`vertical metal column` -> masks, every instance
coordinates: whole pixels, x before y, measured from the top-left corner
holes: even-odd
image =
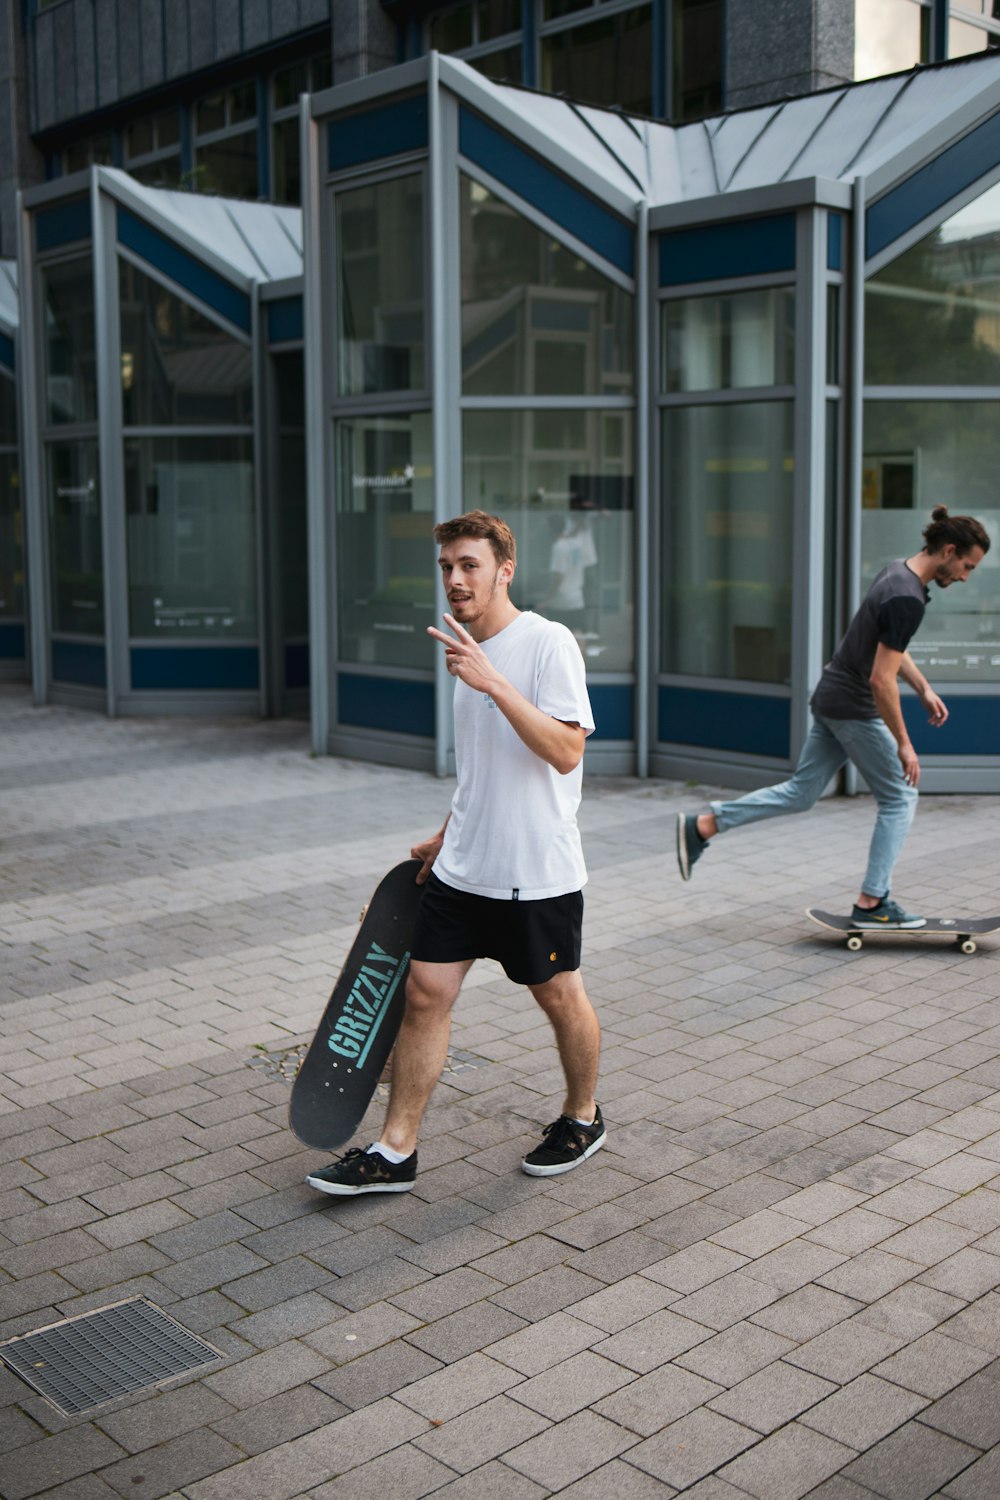
[[[90,200],[92,240],[98,432],[98,463],[102,550],[107,714],[114,718],[121,689],[128,681],[128,591],[121,415],[121,372],[115,242],[115,204],[101,190],[101,168],[90,168]]]
[[[23,204],[23,193],[17,193],[18,228],[19,378],[22,502],[25,533],[25,558],[29,660],[35,706],[47,703],[50,684],[48,554],[44,468],[42,452],[40,400],[40,344],[43,322],[37,310],[37,274],[32,255],[32,219]]]
[[[852,617],[860,602],[861,526],[861,498],[863,449],[865,245],[866,223],[866,179],[861,175],[854,180],[852,196],[851,250],[849,269],[849,329],[844,402],[848,425],[848,470],[846,487],[847,503],[846,588],[847,618]],[[845,769],[845,789],[852,796],[858,792],[858,773],[849,761]]]
[[[254,280],[249,287],[251,319],[251,350],[253,431],[252,444],[254,471],[255,534],[256,550],[255,571],[257,598],[258,708],[261,717],[275,714],[277,699],[275,637],[273,603],[275,571],[272,561],[278,553],[273,541],[276,521],[267,505],[269,491],[267,461],[269,446],[266,435],[268,411],[264,399],[264,365],[266,340],[263,329],[264,312],[260,297],[260,283]]]
[[[650,376],[650,346],[653,335],[650,319],[650,253],[647,200],[643,198],[638,207],[635,252],[636,293],[635,442],[636,481],[635,486],[635,534],[633,539],[635,647],[634,679],[635,705],[634,722],[636,775],[643,779],[648,776],[650,740],[650,696],[654,690],[651,666],[650,570],[653,564],[650,486],[650,438],[654,397]]]
[[[809,697],[822,665],[824,569],[831,561],[825,557],[825,412],[826,324],[825,235],[826,215],[813,206],[797,213],[796,346],[795,350],[794,487],[792,578],[793,589],[790,754],[793,762],[808,730]]]
[[[457,277],[449,278],[446,273],[449,256],[453,264],[459,247],[448,242],[449,220],[447,209],[446,175],[449,162],[454,171],[454,150],[448,153],[445,135],[438,53],[432,52],[429,59],[428,94],[429,115],[428,176],[430,235],[431,378],[434,523],[447,519],[452,509],[454,451],[453,431],[457,420],[459,371],[450,355],[448,303],[457,293]],[[435,775],[443,778],[447,773],[452,734],[452,707],[453,685],[446,668],[443,650],[435,649],[434,668],[435,707]],[[438,619],[446,606],[439,573],[435,581],[436,615]]]
[[[331,408],[325,392],[323,348],[326,312],[322,291],[320,244],[320,197],[318,131],[312,119],[308,94],[300,97],[300,138],[303,227],[303,302],[306,453],[311,743],[315,754],[326,754],[330,729],[330,695],[331,683],[328,504],[334,489],[325,483]]]

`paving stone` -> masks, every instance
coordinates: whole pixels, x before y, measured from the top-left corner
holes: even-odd
[[[757,1372],[706,1403],[710,1409],[765,1434],[772,1432],[814,1406],[837,1389],[833,1383],[779,1360]]]
[[[760,1440],[759,1434],[706,1408],[701,1407],[667,1426],[629,1451],[628,1462],[679,1490],[683,1490],[722,1466],[736,1455]]]
[[[475,1353],[413,1381],[397,1391],[397,1399],[432,1421],[445,1421],[506,1391],[520,1391],[530,1385],[520,1374],[503,1364],[484,1355]],[[526,1402],[544,1415],[551,1415],[535,1402]]]
[[[485,1353],[525,1375],[534,1375],[599,1342],[602,1334],[592,1326],[565,1313],[557,1313],[485,1347]]]
[[[677,1363],[685,1368],[691,1369],[722,1386],[733,1385],[768,1365],[795,1346],[795,1341],[746,1322],[741,1322],[730,1327],[716,1336],[677,1356]]]
[[[228,1442],[234,1444],[243,1454],[257,1455],[325,1425],[345,1414],[348,1408],[311,1384],[297,1386],[260,1403],[213,1422],[214,1430]]]
[[[547,1420],[501,1394],[475,1408],[447,1421],[427,1434],[413,1439],[416,1446],[440,1462],[463,1474],[508,1451],[551,1426]]]
[[[1000,1443],[1000,1361],[995,1361],[935,1402],[921,1416],[921,1420],[930,1427],[981,1449],[989,1449]]]
[[[801,1343],[811,1339],[850,1318],[864,1304],[822,1286],[806,1285],[754,1313],[753,1320],[756,1325]]]
[[[801,1423],[859,1451],[867,1449],[922,1410],[927,1404],[926,1398],[894,1386],[870,1372],[850,1382],[799,1417]]]
[[[349,1480],[335,1479],[310,1491],[310,1500],[344,1500],[347,1486],[352,1500],[417,1500],[431,1493],[445,1493],[454,1472],[408,1444],[351,1470]],[[487,1487],[483,1494],[494,1494],[493,1490]],[[512,1500],[514,1492],[508,1492]]]
[[[646,1375],[632,1380],[616,1393],[595,1403],[595,1411],[645,1438],[652,1435],[671,1422],[704,1405],[720,1392],[720,1387],[699,1375],[670,1364],[666,1364]],[[526,1399],[523,1387],[515,1393],[517,1399]],[[554,1415],[550,1410],[545,1415]]]
[[[491,1461],[434,1491],[437,1500],[481,1500],[485,1496],[491,1500],[541,1500],[551,1492],[497,1461]],[[341,1500],[339,1495],[329,1499]]]
[[[822,1481],[842,1467],[853,1455],[852,1449],[804,1427],[797,1422],[793,1422],[774,1433],[720,1470],[720,1477],[761,1500],[796,1500],[809,1493]]]
[[[220,1396],[197,1383],[156,1395],[131,1407],[95,1418],[95,1424],[127,1452],[133,1454],[204,1426],[216,1425],[233,1412],[233,1406]]]
[[[210,1429],[187,1433],[130,1458],[103,1469],[101,1477],[123,1495],[136,1496],[141,1500],[159,1500],[167,1485],[186,1486],[227,1468],[241,1459],[242,1455],[238,1449]]]
[[[927,1500],[980,1456],[976,1450],[914,1420],[904,1425],[856,1459],[843,1467],[844,1476],[870,1488],[888,1500]]]
[[[68,1429],[5,1455],[3,1469],[3,1485],[5,1500],[19,1500],[99,1470],[123,1457],[123,1451],[119,1445],[91,1426],[84,1425]]]
[[[420,1328],[413,1327],[406,1335],[407,1341],[445,1363],[453,1363],[476,1351],[489,1349],[494,1344],[524,1328],[525,1320],[492,1303],[478,1303]]]
[[[890,1335],[864,1325],[852,1318],[830,1329],[805,1343],[785,1356],[788,1362],[843,1385],[898,1350],[907,1340],[903,1337]]]
[[[544,1432],[505,1453],[504,1460],[506,1464],[554,1492],[564,1489],[576,1480],[616,1458],[638,1441],[635,1435],[593,1412],[583,1411],[564,1419]]]
[[[932,1331],[873,1368],[873,1373],[928,1398],[940,1397],[991,1361],[992,1356],[985,1351]]]
[[[1000,1449],[996,1448],[979,1459],[947,1483],[942,1493],[949,1500],[994,1500],[1000,1492]]]
[[[671,1487],[633,1467],[625,1461],[617,1459],[606,1464],[559,1492],[564,1500],[608,1500],[608,1496],[614,1496],[616,1500],[671,1500],[677,1492]]]

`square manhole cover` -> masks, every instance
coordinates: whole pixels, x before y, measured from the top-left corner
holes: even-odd
[[[65,1414],[73,1415],[224,1358],[221,1354],[146,1299],[132,1299],[40,1329],[0,1344],[0,1359]]]

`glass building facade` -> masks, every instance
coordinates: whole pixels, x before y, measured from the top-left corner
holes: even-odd
[[[283,712],[301,705],[309,664],[302,609],[305,570],[300,211],[239,204],[193,211],[190,196],[151,192],[115,170],[94,168],[86,196],[75,187],[38,189],[25,219],[23,248],[32,317],[22,340],[28,486],[32,669],[36,698],[103,705],[111,713],[226,711]]]
[[[23,514],[22,510],[17,355],[19,315],[17,292],[17,269],[15,263],[0,261],[0,680],[22,679],[27,675],[26,652]]]
[[[996,533],[1000,509],[993,495],[1000,358],[1000,62],[988,56],[681,127],[501,86],[462,60],[434,55],[314,96],[303,111],[299,158],[304,212],[219,203],[145,189],[110,168],[26,195],[20,366],[31,661],[37,696],[105,704],[111,712],[310,711],[314,750],[448,771],[452,758],[451,681],[427,629],[444,611],[432,535],[435,523],[475,506],[504,516],[519,538],[514,602],[566,624],[584,657],[596,720],[588,767],[738,785],[768,784],[794,763],[809,723],[809,694],[844,625],[884,561],[916,550],[934,504],[974,512]],[[931,791],[1000,785],[1000,633],[992,552],[967,586],[936,595],[911,652],[952,709],[947,726],[931,733],[908,692],[903,703]],[[501,7],[474,7],[473,46],[505,18]]]

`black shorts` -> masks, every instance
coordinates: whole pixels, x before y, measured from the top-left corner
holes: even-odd
[[[583,901],[582,891],[536,900],[503,900],[466,893],[445,884],[431,872],[425,886],[411,946],[412,959],[430,963],[454,963],[485,957],[496,959],[513,982],[530,986],[544,983],[560,972],[578,970],[581,956]]]

